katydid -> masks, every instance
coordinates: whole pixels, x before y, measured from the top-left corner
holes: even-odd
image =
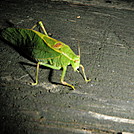
[[[73,89],[75,89],[73,85],[69,84],[68,83],[64,81],[65,73],[66,75],[67,67],[68,65],[72,65],[73,70],[79,72],[77,69],[80,67],[81,67],[83,72],[83,76],[86,82],[90,81],[90,79],[88,80],[85,74],[84,68],[82,64],[80,64],[80,54],[78,55],[75,54],[70,47],[62,42],[57,40],[53,38],[48,35],[42,22],[40,21],[30,29],[14,28],[7,28],[2,31],[2,37],[7,41],[16,46],[24,52],[31,58],[37,62],[36,74],[36,78],[35,83],[32,83],[32,85],[37,85],[38,83],[38,76],[39,66],[42,65],[53,69],[57,69],[58,70],[63,69],[61,77],[61,83],[70,87]],[[39,32],[33,29],[38,25],[41,27],[44,33],[44,34]]]

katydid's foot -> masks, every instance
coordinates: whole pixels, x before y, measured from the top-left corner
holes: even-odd
[[[73,90],[75,90],[74,86],[71,85],[64,81],[62,81],[60,82],[64,85],[70,86]]]
[[[38,84],[37,82],[33,83],[29,83],[34,86]]]
[[[87,84],[89,81],[90,83],[91,79],[86,80],[88,79],[85,80]]]

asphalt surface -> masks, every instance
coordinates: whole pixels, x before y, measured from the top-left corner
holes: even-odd
[[[0,42],[0,62],[1,68],[0,81],[0,114],[1,134],[7,133],[14,134],[93,134],[119,133],[124,132],[134,133],[134,35],[134,11],[126,9],[119,9],[112,7],[102,7],[93,5],[87,6],[85,5],[69,4],[65,2],[45,2],[41,0],[39,1],[6,1],[1,1],[0,8],[0,28],[3,29],[13,23],[16,26],[22,28],[30,28],[37,22],[41,20],[44,23],[49,35],[69,45],[75,53],[78,53],[78,44],[80,45],[81,53],[81,64],[83,64],[85,68],[86,74],[92,81],[86,84],[82,76],[78,73],[73,71],[72,67],[69,65],[65,79],[67,82],[75,86],[76,90],[70,90],[70,87],[64,86],[60,84],[60,78],[62,70],[54,70],[43,67],[40,68],[39,77],[39,84],[35,86],[28,85],[35,79],[36,64],[27,59],[12,48],[12,46],[2,40]]]

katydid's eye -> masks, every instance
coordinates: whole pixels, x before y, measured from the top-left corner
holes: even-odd
[[[74,62],[76,63],[80,60],[76,60]]]

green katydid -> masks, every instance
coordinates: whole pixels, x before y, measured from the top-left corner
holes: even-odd
[[[33,82],[32,85],[37,85],[38,83],[38,76],[39,66],[41,65],[54,69],[60,70],[61,68],[63,69],[61,77],[61,83],[64,85],[70,86],[71,88],[75,89],[73,85],[69,84],[68,83],[64,81],[65,73],[66,75],[67,66],[71,64],[74,70],[75,71],[80,72],[77,70],[80,66],[81,67],[83,72],[83,76],[86,82],[90,81],[90,78],[89,81],[86,77],[83,65],[81,64],[80,63],[80,55],[81,54],[77,55],[72,51],[70,47],[62,42],[50,37],[49,36],[47,33],[43,24],[40,20],[39,22],[30,29],[14,28],[7,28],[2,31],[2,37],[9,42],[14,45],[21,49],[22,51],[27,52],[26,54],[31,58],[37,62],[36,76],[36,80],[34,84]],[[33,29],[38,25],[41,27],[44,33],[44,34],[39,32]]]

